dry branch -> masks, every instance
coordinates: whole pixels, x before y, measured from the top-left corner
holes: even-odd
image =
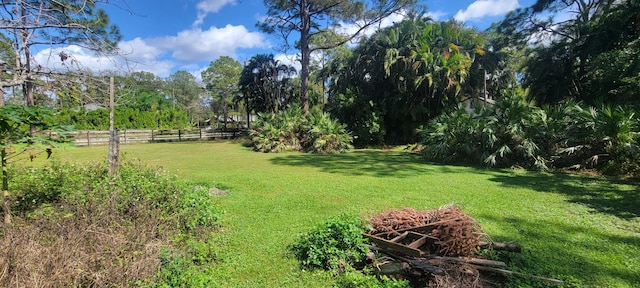
[[[489,249],[502,250],[512,252],[521,252],[522,248],[519,244],[515,243],[509,243],[491,242],[487,242],[481,241],[479,247],[483,249]]]

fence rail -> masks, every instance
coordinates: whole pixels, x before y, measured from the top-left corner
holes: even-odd
[[[121,144],[160,142],[187,141],[202,140],[225,139],[235,138],[247,133],[245,130],[222,130],[200,129],[131,129],[129,130],[120,130],[119,139]],[[109,130],[77,130],[66,134],[67,138],[71,139],[78,146],[109,145]],[[56,136],[53,132],[49,136]]]

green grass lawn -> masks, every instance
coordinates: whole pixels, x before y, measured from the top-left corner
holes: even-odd
[[[393,208],[411,207],[417,209],[430,209],[453,203],[480,222],[485,231],[497,242],[516,241],[526,249],[521,255],[514,254],[510,261],[511,269],[547,277],[576,277],[586,286],[601,287],[640,287],[640,189],[636,183],[573,175],[553,175],[510,170],[493,170],[429,164],[412,154],[397,151],[361,150],[339,155],[308,155],[296,153],[265,154],[253,152],[237,143],[229,142],[194,142],[180,143],[127,145],[120,147],[124,160],[139,159],[153,166],[160,166],[191,182],[230,190],[227,195],[219,197],[219,208],[222,212],[221,228],[215,234],[220,260],[212,269],[222,287],[331,287],[331,274],[317,271],[301,271],[296,260],[287,252],[287,247],[298,235],[331,216],[346,212],[364,215],[381,212]],[[89,147],[57,151],[51,157],[55,159],[78,162],[93,161],[106,161],[107,147]]]

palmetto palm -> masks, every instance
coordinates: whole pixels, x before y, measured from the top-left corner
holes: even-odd
[[[571,113],[573,121],[567,126],[566,135],[566,145],[558,152],[566,154],[575,154],[579,155],[582,161],[586,160],[587,164],[595,166],[617,158],[615,154],[627,154],[633,151],[638,154],[639,125],[635,114],[631,109],[620,106],[615,107],[607,106],[603,106],[599,109],[592,107],[586,107],[580,104],[576,104],[571,107]]]
[[[480,106],[475,113],[470,113],[461,107],[449,113],[444,114],[430,121],[426,129],[421,130],[423,149],[422,154],[426,159],[449,162],[465,162],[490,166],[507,167],[515,165],[538,169],[545,169],[547,164],[546,151],[540,148],[537,140],[543,138],[547,123],[546,113],[525,100],[522,94],[510,93],[497,100],[495,106]]]

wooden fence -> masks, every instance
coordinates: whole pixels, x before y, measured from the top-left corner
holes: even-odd
[[[123,144],[161,142],[185,141],[202,140],[225,139],[235,138],[247,133],[243,130],[227,130],[195,129],[164,129],[160,130],[148,129],[133,129],[129,130],[120,130],[120,143]],[[73,141],[78,146],[109,145],[109,130],[78,130],[67,133],[67,137]]]

